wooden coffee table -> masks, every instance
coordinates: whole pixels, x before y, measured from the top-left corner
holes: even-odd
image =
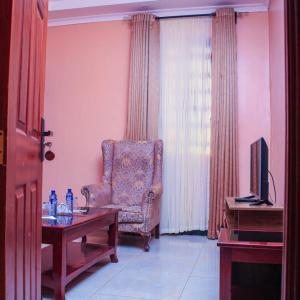
[[[65,286],[73,279],[86,270],[109,255],[112,263],[117,263],[118,215],[118,209],[106,208],[101,209],[90,209],[87,214],[75,214],[72,216],[58,216],[57,220],[42,220],[42,242],[50,245],[42,249],[42,286],[50,288],[54,290],[56,300],[65,300]],[[106,245],[91,244],[87,243],[85,236],[90,233],[104,228],[108,228],[108,241]],[[77,238],[82,238],[82,242],[73,242]]]

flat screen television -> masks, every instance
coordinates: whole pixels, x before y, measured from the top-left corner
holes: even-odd
[[[271,205],[273,204],[269,200],[269,193],[268,170],[268,147],[264,138],[260,138],[260,139],[251,144],[251,149],[250,172],[250,193],[258,200],[262,202],[257,204],[265,203]]]

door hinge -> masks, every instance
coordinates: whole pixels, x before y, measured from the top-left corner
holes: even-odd
[[[2,130],[0,130],[0,165],[3,165],[4,163],[4,131]]]

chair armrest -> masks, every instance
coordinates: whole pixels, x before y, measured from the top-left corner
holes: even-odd
[[[153,201],[153,200],[160,199],[161,196],[163,192],[163,189],[161,184],[156,184],[154,185],[153,185],[148,189],[145,192],[143,198],[143,202],[145,203],[149,203]]]
[[[163,192],[163,189],[161,184],[155,184],[150,188],[146,190],[143,196],[142,209],[144,216],[145,219],[144,224],[142,231],[148,233],[158,224],[159,224],[160,218],[160,202],[161,196]]]
[[[110,184],[106,183],[102,183],[98,184],[94,184],[85,186],[82,187],[81,191],[82,195],[84,195],[86,199],[87,208],[88,207],[101,207],[110,203],[111,199],[111,188]]]

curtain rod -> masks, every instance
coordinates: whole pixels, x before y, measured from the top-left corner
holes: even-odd
[[[155,18],[158,19],[170,19],[181,18],[198,17],[214,17],[216,16],[216,12],[212,12],[214,13],[201,14],[187,15],[170,16],[158,17]],[[237,18],[237,17],[239,13],[239,12],[234,11],[236,12],[234,12],[235,14],[235,18]]]
[[[198,17],[212,17],[216,16],[216,15],[215,11],[214,13],[204,14],[187,15],[170,16],[158,17],[155,18],[157,19],[168,19],[181,18]]]

